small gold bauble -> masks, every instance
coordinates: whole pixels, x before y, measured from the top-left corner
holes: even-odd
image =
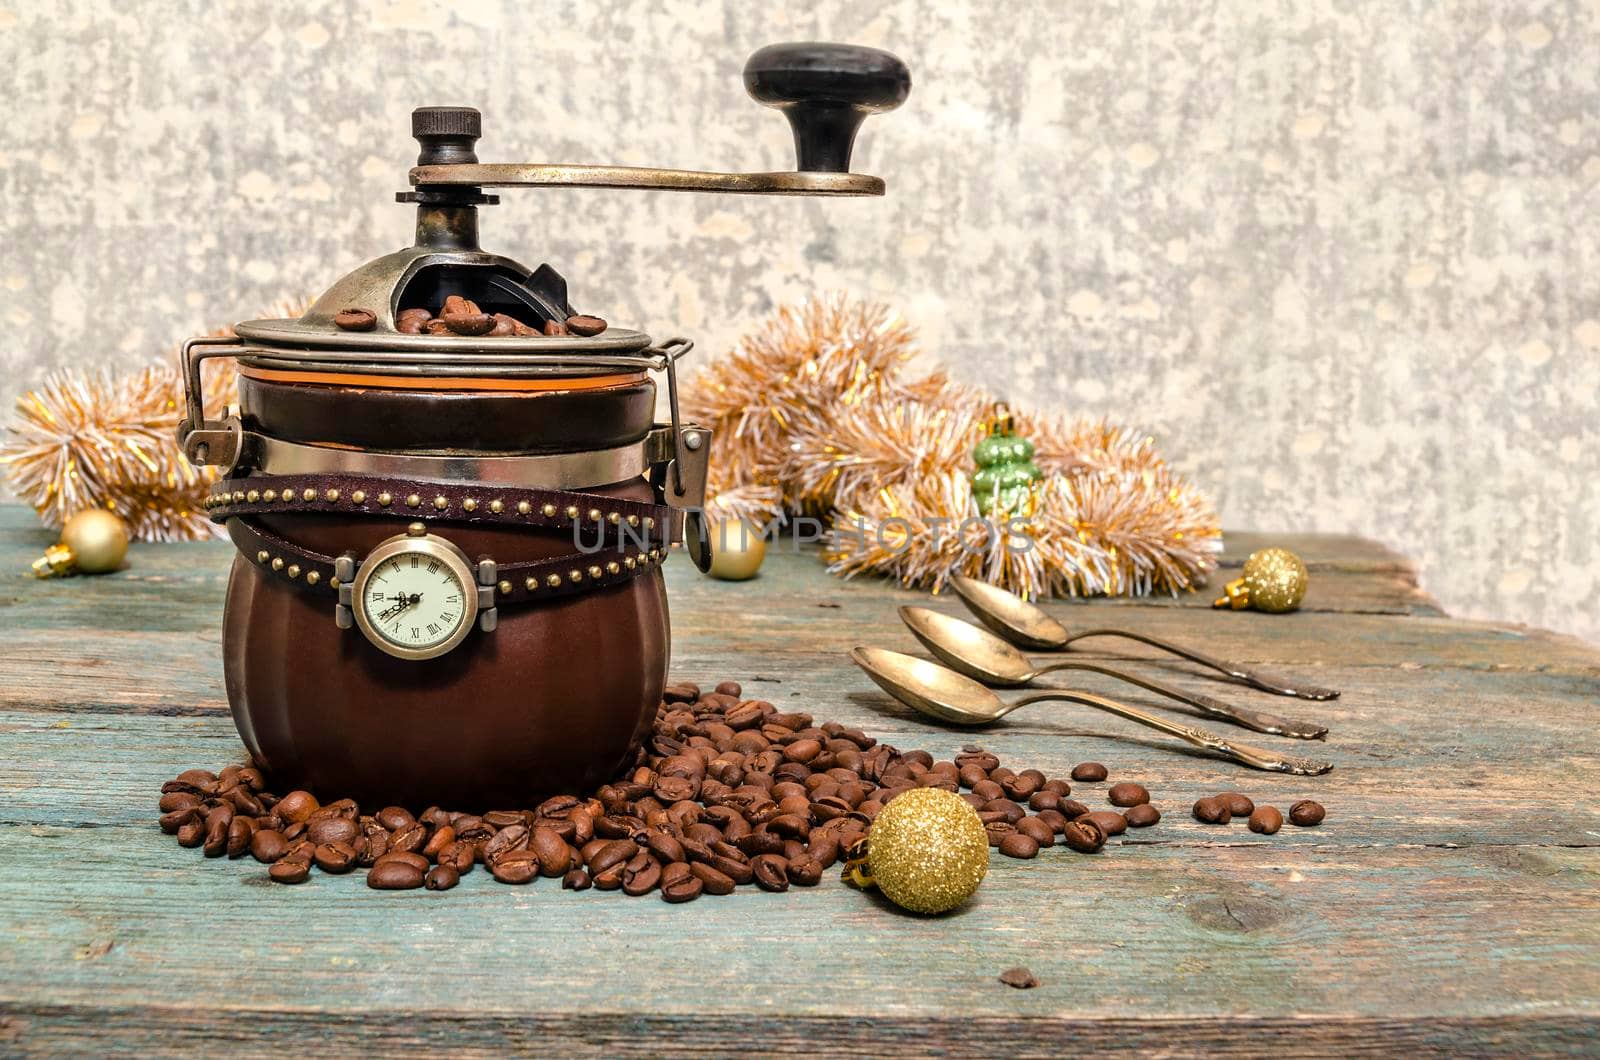
[[[736,521],[729,520],[715,525],[712,534],[712,559],[708,573],[717,579],[735,581],[748,580],[757,574],[766,554],[766,541],[763,533],[742,520]]]
[[[1253,608],[1267,613],[1284,613],[1297,609],[1303,600],[1308,582],[1308,573],[1302,561],[1290,551],[1280,548],[1268,548],[1252,553],[1245,562],[1241,578],[1229,582],[1225,588],[1225,596],[1217,600],[1213,606],[1235,609]]]
[[[865,841],[866,859],[861,865],[852,860],[846,879],[876,885],[884,895],[905,909],[924,914],[943,913],[961,904],[975,892],[988,870],[989,846],[985,830],[975,810],[957,794],[934,788],[916,788],[896,796],[876,816]]]
[[[125,521],[111,511],[95,508],[79,512],[67,520],[61,532],[61,543],[71,552],[75,569],[83,573],[103,573],[118,569],[123,562],[129,541],[129,533]]]

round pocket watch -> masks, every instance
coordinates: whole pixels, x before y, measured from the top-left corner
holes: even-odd
[[[496,627],[496,610],[493,605],[495,565],[490,559],[474,565],[457,545],[427,531],[424,523],[412,523],[406,533],[383,540],[358,564],[353,556],[340,557],[335,566],[340,583],[337,623],[342,629],[354,625],[375,646],[390,655],[407,660],[431,659],[452,650],[464,640],[475,623],[487,633]]]

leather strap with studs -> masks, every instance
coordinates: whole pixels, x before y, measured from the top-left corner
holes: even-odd
[[[371,514],[423,521],[487,524],[579,532],[587,543],[591,535],[597,544],[611,535],[619,548],[644,549],[665,545],[676,535],[675,508],[573,491],[351,475],[305,475],[301,476],[253,476],[219,479],[203,503],[210,520],[221,523],[242,517],[273,513]]]
[[[563,597],[624,582],[655,567],[665,560],[669,550],[659,545],[653,548],[608,548],[589,553],[578,552],[536,561],[497,563],[496,605],[522,603]],[[268,575],[315,594],[324,594],[336,599],[340,584],[335,574],[335,557],[303,548],[245,517],[228,518],[226,528],[237,549]]]

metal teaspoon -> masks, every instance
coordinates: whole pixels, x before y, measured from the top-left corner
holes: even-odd
[[[1103,697],[1071,689],[1042,692],[1005,703],[992,691],[977,682],[936,663],[884,649],[857,647],[851,651],[852,658],[887,694],[918,711],[945,722],[968,726],[989,725],[1022,706],[1053,700],[1081,703],[1109,712],[1173,736],[1253,768],[1302,775],[1320,775],[1333,769],[1332,763],[1288,755],[1234,741],[1207,731],[1177,723]]]
[[[1211,657],[1196,650],[1132,631],[1112,629],[1093,629],[1072,633],[1038,607],[1002,589],[964,576],[952,576],[950,583],[969,610],[994,632],[1019,647],[1041,651],[1065,650],[1074,641],[1097,636],[1116,636],[1135,640],[1210,668],[1263,691],[1309,700],[1327,700],[1339,697],[1338,691],[1272,675]]]
[[[1011,644],[972,623],[922,607],[902,606],[898,612],[909,629],[932,654],[955,670],[992,687],[1021,687],[1046,674],[1067,670],[1096,672],[1134,684],[1157,694],[1192,705],[1207,714],[1259,732],[1302,739],[1319,739],[1327,733],[1327,727],[1233,706],[1203,694],[1191,693],[1136,675],[1091,662],[1065,661],[1037,667]]]

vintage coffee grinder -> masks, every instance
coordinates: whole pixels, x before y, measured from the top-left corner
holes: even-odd
[[[411,121],[422,151],[400,201],[417,204],[415,245],[362,265],[333,285],[301,318],[244,321],[233,338],[194,338],[183,348],[186,418],[178,433],[188,459],[224,469],[206,505],[238,547],[228,587],[223,636],[226,690],[242,740],[280,790],[295,785],[370,802],[486,809],[598,785],[629,764],[650,729],[670,656],[667,603],[659,567],[679,541],[703,571],[711,555],[701,511],[711,432],[680,420],[676,363],[693,345],[681,337],[662,341],[577,313],[567,279],[548,263],[533,269],[479,248],[477,208],[498,201],[485,187],[573,186],[792,195],[882,195],[882,179],[847,172],[853,138],[865,115],[899,106],[910,90],[908,69],[894,56],[869,48],[806,43],[766,46],[748,61],[744,84],[757,101],[782,109],[794,126],[797,172],[731,173],[582,165],[478,162],[479,112],[468,108],[421,107]],[[204,418],[202,363],[219,356],[238,360],[240,402],[219,421]],[[669,422],[655,422],[656,375],[666,376]]]

